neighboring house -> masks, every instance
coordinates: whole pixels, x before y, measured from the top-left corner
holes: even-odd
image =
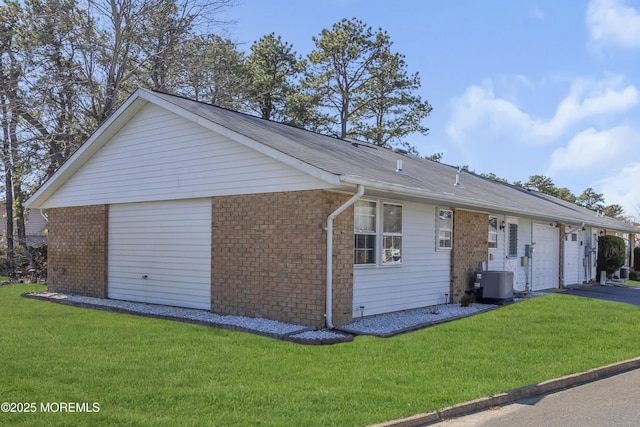
[[[26,246],[40,246],[47,243],[47,231],[48,225],[46,217],[40,209],[25,209],[25,216]],[[0,222],[0,245],[7,246],[7,235],[6,210],[5,203],[3,200],[0,204],[0,215],[2,219]],[[17,240],[17,227],[14,222],[14,242],[18,243]]]
[[[167,94],[137,90],[27,203],[27,207],[47,209],[49,220],[48,283],[50,290],[99,297],[199,308],[218,313],[262,317],[318,327],[343,325],[357,317],[457,301],[473,286],[475,272],[483,262],[489,269],[515,272],[515,290],[536,290],[593,280],[598,235],[613,232],[637,234],[640,229],[552,197],[483,178],[446,165],[369,144],[340,140]]]

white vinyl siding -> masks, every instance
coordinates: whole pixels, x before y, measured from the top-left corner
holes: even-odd
[[[435,207],[416,203],[402,202],[402,264],[390,268],[385,266],[361,268],[354,268],[353,317],[360,317],[360,306],[364,307],[364,316],[444,303],[444,296],[450,290],[450,251],[436,251],[433,242],[437,239],[435,219],[437,215]]]
[[[210,310],[211,304],[211,199],[200,199],[184,201],[171,201],[113,205],[109,208],[108,298]]]
[[[146,201],[184,199],[235,194],[250,194],[281,191],[293,191],[326,188],[326,184],[319,180],[172,113],[154,105],[147,105],[126,125],[46,202],[46,207],[76,206],[80,205],[124,203]]]

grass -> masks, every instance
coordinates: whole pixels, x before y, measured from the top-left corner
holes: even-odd
[[[640,286],[640,281],[630,280],[626,280],[624,283],[624,284],[634,286]]]
[[[22,292],[46,289],[41,285],[12,285],[0,287],[0,337],[0,402],[99,402],[101,411],[92,413],[0,413],[0,424],[32,426],[94,425],[267,426],[363,425],[415,414],[623,360],[640,356],[640,307],[557,294],[536,298],[461,320],[391,338],[358,337],[353,342],[331,346],[303,346],[249,334],[156,319],[72,307],[19,297]]]

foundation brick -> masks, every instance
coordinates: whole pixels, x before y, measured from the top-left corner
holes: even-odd
[[[108,226],[108,206],[104,205],[86,206],[48,209],[49,222],[47,283],[49,291],[67,293],[102,298],[107,298]]]
[[[216,313],[266,318],[318,327],[324,327],[326,276],[326,217],[348,199],[349,195],[313,190],[305,191],[216,197],[212,199],[212,311]],[[341,325],[351,320],[353,276],[353,208],[342,213],[334,222],[334,273],[333,316],[335,325]]]
[[[473,212],[462,210],[454,210],[454,216],[453,245],[451,253],[451,298],[452,302],[459,302],[466,291],[472,289],[476,271],[477,273],[479,262],[488,262],[488,214]]]

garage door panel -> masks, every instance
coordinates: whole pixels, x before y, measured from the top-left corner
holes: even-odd
[[[176,201],[115,205],[110,206],[109,243],[109,298],[206,309],[210,309],[211,290],[211,202],[207,198],[198,200]]]

